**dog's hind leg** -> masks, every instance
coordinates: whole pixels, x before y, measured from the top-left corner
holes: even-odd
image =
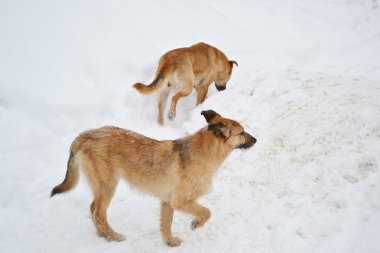
[[[190,95],[193,88],[194,82],[194,75],[192,71],[191,65],[188,66],[186,65],[181,67],[183,68],[177,72],[178,80],[176,80],[176,87],[179,87],[179,92],[172,97],[171,105],[170,108],[169,113],[168,115],[169,119],[173,119],[176,115],[176,108],[178,100],[183,97]]]
[[[117,185],[119,180],[120,179],[111,174],[111,170],[102,170],[101,167],[106,168],[106,162],[98,160],[96,163],[92,161],[86,161],[83,165],[83,170],[85,173],[92,190],[94,197],[94,199],[90,207],[92,218],[97,230],[98,234],[103,237],[111,241],[121,241],[125,239],[123,235],[116,233],[110,226],[107,221],[107,209],[114,194]]]
[[[175,95],[173,96],[169,113],[168,115],[169,119],[174,119],[174,118],[176,115],[176,108],[178,100],[183,97],[190,95],[192,90],[192,84],[190,84],[190,88],[187,88],[179,92]]]
[[[172,247],[178,246],[180,245],[182,241],[180,238],[176,237],[173,236],[172,233],[171,229],[173,217],[174,209],[171,207],[169,202],[166,202],[162,201],[161,204],[161,224],[160,226],[162,234],[164,240],[167,244],[168,245]]]
[[[170,90],[170,88],[166,88],[160,92],[157,99],[158,99],[158,116],[157,120],[159,125],[163,125],[164,123],[164,118],[163,116],[167,100]]]
[[[107,182],[107,185],[102,185],[101,189],[98,190],[102,192],[94,192],[94,200],[90,206],[93,221],[97,229],[98,234],[103,237],[111,241],[121,241],[125,240],[125,236],[117,233],[112,229],[108,223],[107,218],[107,209],[113,196],[117,183],[118,182]]]

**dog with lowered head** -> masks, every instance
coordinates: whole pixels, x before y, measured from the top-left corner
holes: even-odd
[[[173,96],[168,117],[173,120],[176,115],[176,107],[179,99],[189,95],[194,87],[198,94],[196,106],[203,102],[207,96],[209,86],[214,82],[216,87],[219,91],[226,89],[226,85],[230,78],[232,73],[233,65],[238,65],[236,61],[229,61],[223,52],[212,46],[205,43],[200,43],[184,48],[175,49],[166,53],[160,58],[154,81],[150,85],[145,85],[141,83],[137,83],[132,86],[142,94],[149,94],[159,92],[158,97],[158,115],[157,122],[163,126],[164,120],[163,114],[170,89],[174,89],[178,92]]]
[[[83,132],[72,142],[65,180],[51,191],[51,196],[68,191],[76,186],[79,178],[79,168],[83,171],[91,187],[94,197],[93,201],[90,207],[92,218],[99,235],[111,241],[120,241],[125,239],[123,235],[116,233],[107,222],[107,209],[120,179],[124,179],[133,187],[157,197],[161,200],[161,230],[164,241],[170,246],[177,246],[181,244],[181,239],[172,235],[171,228],[174,210],[180,211],[196,217],[190,225],[194,229],[203,226],[210,217],[211,213],[209,209],[200,205],[196,200],[208,191],[214,174],[225,159],[236,148],[251,148],[257,141],[254,137],[244,131],[243,127],[236,121],[224,118],[214,111],[210,110],[201,112],[209,124],[197,132],[179,139],[159,141],[128,130],[109,126]]]

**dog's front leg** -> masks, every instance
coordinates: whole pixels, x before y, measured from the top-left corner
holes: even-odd
[[[195,201],[184,201],[180,200],[180,201],[177,200],[172,203],[174,208],[178,210],[192,215],[196,217],[191,223],[191,227],[193,230],[202,226],[208,221],[211,216],[211,211],[207,208],[202,206]]]
[[[173,236],[171,230],[172,223],[174,210],[170,205],[168,202],[161,201],[161,230],[164,241],[171,247],[175,247],[180,245],[182,241],[180,238],[176,237]]]
[[[203,86],[201,87],[197,90],[198,95],[196,105],[197,106],[202,103],[203,103],[207,96],[208,90],[208,86],[204,87]]]

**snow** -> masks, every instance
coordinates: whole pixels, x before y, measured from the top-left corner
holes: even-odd
[[[380,2],[376,0],[274,1],[169,1],[99,1],[58,1],[1,0],[0,8],[0,252],[166,252],[169,248],[163,243],[159,229],[159,201],[129,188],[125,183],[120,183],[108,213],[110,225],[118,232],[126,234],[126,241],[115,243],[99,238],[89,215],[91,192],[83,177],[75,191],[49,199],[49,194],[52,188],[64,179],[70,143],[81,131],[106,125],[114,125],[132,130],[156,139],[174,139],[196,131],[207,124],[199,112],[212,109],[224,116],[237,120],[259,141],[252,149],[244,151],[236,150],[223,164],[215,177],[212,191],[199,201],[212,210],[212,219],[202,228],[193,232],[190,228],[191,217],[180,213],[174,214],[173,233],[185,241],[175,252],[325,252],[379,253],[380,246],[380,138]],[[229,58],[239,63],[225,91],[219,92],[211,86],[207,100],[195,109],[195,93],[179,101],[175,122],[166,121],[166,125],[160,128],[156,123],[157,106],[155,96],[141,96],[131,86],[136,82],[151,82],[159,56],[169,50],[193,44],[202,40],[221,49]]]

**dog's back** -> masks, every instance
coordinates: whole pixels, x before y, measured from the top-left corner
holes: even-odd
[[[122,176],[130,185],[140,190],[161,198],[165,198],[173,185],[177,175],[174,171],[177,167],[173,158],[173,143],[170,141],[158,141],[128,130],[109,126],[87,131],[77,137],[72,144],[71,149],[71,155],[68,163],[76,166],[68,166],[65,182],[53,189],[52,195],[70,190],[75,186],[79,176],[77,169],[81,168],[94,191],[100,191],[104,184],[111,182],[117,183]]]

